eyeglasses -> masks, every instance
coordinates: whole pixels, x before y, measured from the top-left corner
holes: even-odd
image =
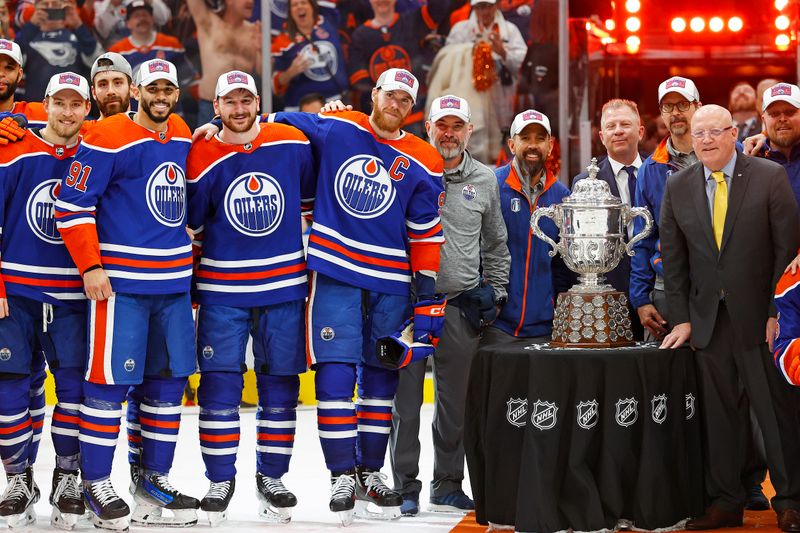
[[[766,112],[769,117],[773,119],[777,119],[781,117],[781,115],[786,116],[784,117],[790,118],[794,116],[798,112],[797,108],[792,107],[792,108],[779,111]]]
[[[681,112],[686,112],[691,106],[693,102],[682,101],[677,103],[664,103],[660,105],[661,111],[665,113],[671,113],[675,107]]]
[[[714,139],[719,137],[721,135],[726,131],[730,130],[734,127],[732,126],[720,129],[718,128],[707,130],[699,130],[691,132],[691,136],[695,139],[700,140],[704,139],[708,135]]]

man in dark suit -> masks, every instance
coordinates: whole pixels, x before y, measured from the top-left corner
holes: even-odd
[[[769,352],[776,335],[775,307],[772,297],[777,281],[800,245],[797,206],[785,170],[778,164],[737,153],[735,146],[737,133],[728,110],[711,104],[696,111],[691,126],[694,149],[700,162],[668,177],[661,210],[660,230],[665,276],[665,288],[670,317],[675,326],[662,343],[661,348],[676,348],[689,340],[696,351],[705,435],[705,477],[710,503],[704,516],[687,521],[688,530],[741,526],[745,496],[741,478],[749,413],[740,400],[742,385],[762,429],[770,475],[776,494],[771,503],[778,515],[778,526],[785,531],[800,531],[800,430],[796,417],[796,405],[789,386],[779,377]]]
[[[637,148],[643,137],[644,131],[636,103],[629,100],[614,99],[605,103],[601,112],[601,125],[599,136],[607,151],[608,157],[600,162],[597,178],[607,182],[613,195],[619,197],[626,205],[631,206],[635,190],[636,176],[642,161]],[[607,282],[620,291],[625,292],[629,300],[632,331],[636,340],[644,340],[644,332],[638,314],[630,303],[629,285],[631,262],[630,257],[625,254],[616,268],[606,275]],[[626,239],[630,240],[634,236],[632,221],[626,231]],[[588,173],[584,172],[575,177],[572,188],[578,181],[587,177]]]

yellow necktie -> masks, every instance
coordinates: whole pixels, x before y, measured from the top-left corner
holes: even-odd
[[[713,214],[713,226],[714,234],[718,249],[721,248],[722,238],[728,202],[728,190],[724,175],[722,171],[716,171],[711,174],[716,182],[716,190],[714,195]]]

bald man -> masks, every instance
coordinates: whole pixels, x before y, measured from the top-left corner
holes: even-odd
[[[769,353],[777,332],[775,306],[772,297],[778,280],[800,244],[797,205],[784,168],[773,162],[737,153],[735,146],[737,134],[729,111],[715,104],[701,107],[692,117],[691,134],[698,163],[668,177],[661,210],[660,231],[667,302],[670,317],[675,325],[660,347],[676,348],[690,341],[696,353],[702,396],[702,413],[705,432],[705,475],[709,506],[703,516],[687,521],[688,531],[741,526],[745,496],[740,477],[743,467],[749,414],[739,401],[741,384],[763,431],[769,471],[777,495],[771,500],[782,531],[800,532],[800,430],[794,417],[795,406],[790,388],[780,377]]]

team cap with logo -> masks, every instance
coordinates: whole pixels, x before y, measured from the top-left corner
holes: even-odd
[[[146,0],[132,0],[131,2],[127,3],[126,8],[125,16],[127,20],[131,18],[132,13],[138,9],[142,9],[148,11],[152,16],[154,11],[150,3]]]
[[[471,0],[471,3],[470,1],[471,6],[474,6],[481,3],[491,4],[492,5],[496,4],[496,0]]]
[[[47,86],[45,93],[46,98],[52,96],[62,90],[72,90],[76,92],[85,100],[89,100],[90,96],[90,91],[88,82],[84,77],[72,72],[63,72],[52,76]]]
[[[5,55],[9,57],[19,65],[23,65],[22,53],[19,45],[13,41],[5,39],[0,39],[0,55]]]
[[[244,89],[250,92],[254,97],[258,95],[256,84],[252,76],[243,72],[234,70],[220,75],[216,84],[215,95],[218,99],[237,89]]]
[[[763,98],[762,111],[766,111],[769,105],[777,101],[784,101],[789,103],[795,107],[800,109],[800,88],[796,85],[785,83],[779,83],[763,91]]]
[[[411,96],[414,103],[416,103],[417,95],[419,87],[419,83],[415,76],[408,71],[403,69],[392,68],[383,72],[377,80],[376,87],[386,91],[401,90],[407,92]]]
[[[551,129],[550,122],[547,116],[540,112],[531,109],[519,113],[513,120],[510,130],[510,137],[518,134],[526,127],[531,124],[540,124],[547,131],[548,135],[551,135]]]
[[[111,71],[126,74],[129,78],[133,77],[131,67],[127,60],[120,54],[113,52],[106,52],[96,59],[91,68],[90,77],[93,81],[97,73]]]
[[[141,64],[137,71],[138,85],[142,86],[146,86],[162,79],[168,81],[177,87],[179,86],[176,67],[173,63],[162,59],[152,59]]]
[[[695,84],[691,79],[675,76],[666,80],[659,85],[658,92],[658,101],[661,102],[664,97],[669,93],[673,92],[682,95],[687,101],[692,102],[699,101],[699,93]]]
[[[435,99],[432,103],[429,113],[429,121],[434,122],[443,117],[448,116],[455,116],[461,119],[465,122],[470,122],[471,116],[470,110],[468,102],[464,99],[454,95],[445,95]]]

